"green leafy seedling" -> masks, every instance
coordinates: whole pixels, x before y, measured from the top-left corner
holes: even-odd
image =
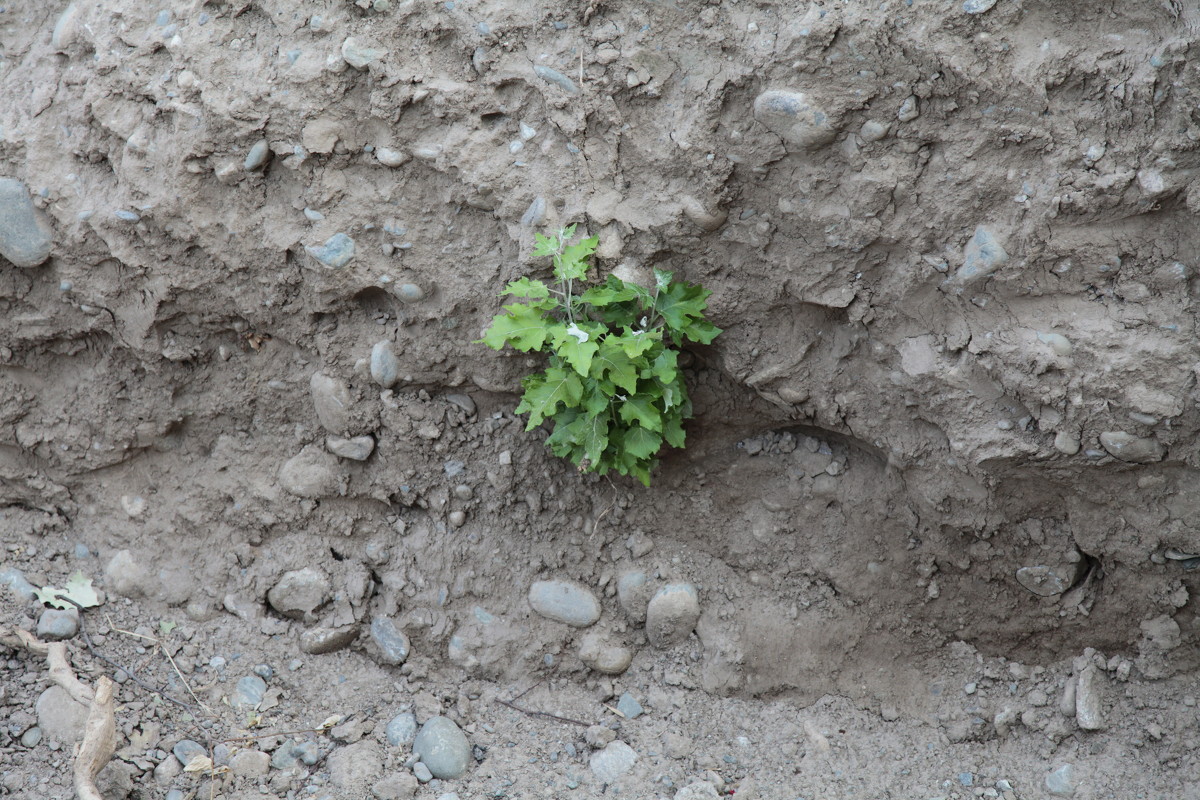
[[[683,423],[693,412],[678,361],[679,348],[687,341],[709,344],[721,331],[704,317],[710,292],[697,285],[675,281],[671,272],[656,269],[653,290],[610,276],[602,283],[586,286],[588,263],[599,242],[593,235],[570,245],[576,229],[573,224],[550,236],[535,234],[534,256],[552,258],[554,284],[527,277],[509,283],[502,295],[514,298],[493,321],[480,342],[498,351],[507,345],[521,352],[548,353],[548,368],[522,379],[523,395],[516,413],[528,414],[527,431],[549,421],[553,430],[546,443],[556,455],[568,458],[583,471],[632,475],[648,487],[658,454],[665,445],[682,449],[686,439]]]

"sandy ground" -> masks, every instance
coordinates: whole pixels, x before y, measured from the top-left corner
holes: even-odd
[[[1200,563],[1196,283],[1200,204],[1200,10],[1183,2],[603,2],[546,4],[500,1],[15,2],[0,9],[0,202],[0,624],[34,630],[46,609],[27,592],[83,572],[102,593],[69,646],[83,680],[117,676],[118,753],[100,778],[112,798],[706,798],[1182,798],[1198,796],[1196,565]],[[712,290],[711,319],[726,332],[683,356],[696,411],[685,450],[664,453],[652,486],[576,473],[513,413],[520,380],[539,360],[477,345],[508,280],[549,270],[531,255],[534,234],[571,223],[601,238],[596,274],[664,268]],[[41,660],[16,651],[0,652],[0,794],[65,799],[80,711],[51,689]],[[423,783],[404,713],[419,725],[443,715],[465,733],[466,774]],[[666,643],[644,621],[657,592],[685,583],[699,612],[675,617]],[[569,595],[573,625],[530,603],[545,580]],[[397,356],[382,384],[370,354],[383,341]],[[181,772],[194,741],[217,769]]]

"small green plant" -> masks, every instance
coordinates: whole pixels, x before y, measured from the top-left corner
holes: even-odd
[[[574,224],[549,237],[536,233],[535,257],[552,257],[555,286],[525,277],[510,283],[502,293],[522,300],[502,307],[481,341],[497,351],[508,345],[521,352],[549,352],[548,368],[523,378],[524,393],[516,413],[529,413],[527,431],[550,419],[553,429],[547,443],[556,455],[568,458],[583,471],[632,475],[648,486],[657,455],[664,443],[679,449],[685,444],[684,420],[691,417],[692,408],[678,363],[679,348],[685,340],[708,344],[722,331],[703,318],[710,292],[697,285],[675,281],[671,272],[656,270],[653,290],[610,276],[602,284],[586,286],[589,259],[599,242],[595,236],[568,245],[575,232]]]

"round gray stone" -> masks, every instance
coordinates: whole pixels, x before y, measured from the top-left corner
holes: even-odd
[[[208,753],[207,749],[197,742],[187,739],[179,741],[174,747],[172,751],[180,763],[186,767],[193,759],[200,757],[207,757]]]
[[[618,602],[621,609],[630,620],[639,624],[644,623],[645,619],[647,606],[653,594],[653,588],[644,572],[640,571],[633,571],[622,574],[619,578],[617,584]]]
[[[529,602],[534,611],[543,616],[553,620],[577,627],[587,627],[595,623],[600,618],[600,604],[594,594],[584,586],[574,582],[559,580],[533,582],[529,592]]]
[[[417,732],[417,724],[415,716],[412,712],[403,712],[394,717],[387,725],[385,731],[389,744],[396,746],[407,744],[413,741]]]
[[[333,454],[341,458],[358,461],[365,461],[369,458],[375,447],[375,441],[372,436],[366,435],[349,438],[331,435],[326,437],[326,448]]]
[[[632,651],[625,647],[610,644],[599,634],[589,633],[580,641],[579,652],[580,660],[588,667],[603,674],[616,675],[624,673],[630,666],[633,655]]]
[[[63,641],[71,639],[79,632],[79,614],[77,609],[72,608],[66,610],[48,609],[40,615],[37,625],[37,637],[44,641]]]
[[[230,703],[235,708],[243,707],[254,708],[263,702],[267,686],[266,682],[260,677],[256,675],[242,677],[237,683],[234,691],[230,697]]]
[[[694,629],[700,615],[700,609],[697,592],[694,586],[685,583],[667,585],[657,592],[648,604],[646,615],[646,630],[648,638],[653,646],[660,648],[670,647],[685,641]]]
[[[359,626],[354,624],[335,627],[319,626],[305,631],[300,638],[300,647],[303,652],[314,655],[328,654],[348,647],[357,639],[359,632]]]
[[[279,472],[279,482],[281,487],[290,494],[298,497],[314,499],[340,495],[344,493],[346,481],[336,456],[322,450],[314,445],[308,445],[298,454],[284,463]]]
[[[371,376],[382,388],[392,388],[399,379],[399,362],[392,342],[385,340],[381,340],[374,345],[372,349],[369,363]]]
[[[444,779],[457,779],[466,773],[472,754],[471,746],[466,736],[452,720],[441,716],[435,716],[425,722],[413,743],[413,751],[428,768],[433,777]]]
[[[836,137],[837,130],[831,126],[828,113],[814,102],[805,92],[781,90],[771,90],[762,93],[754,101],[753,113],[756,120],[785,140],[788,144],[801,149],[813,149],[829,143]]]
[[[318,420],[325,429],[331,433],[341,435],[347,433],[351,427],[350,413],[353,400],[348,385],[344,382],[317,371],[310,377],[310,393]]]

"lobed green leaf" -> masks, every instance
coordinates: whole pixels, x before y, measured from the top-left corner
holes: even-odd
[[[503,307],[506,313],[495,316],[491,325],[483,337],[482,342],[493,349],[499,350],[507,343],[520,351],[541,350],[546,342],[548,322],[541,310],[523,303],[515,303]]]

